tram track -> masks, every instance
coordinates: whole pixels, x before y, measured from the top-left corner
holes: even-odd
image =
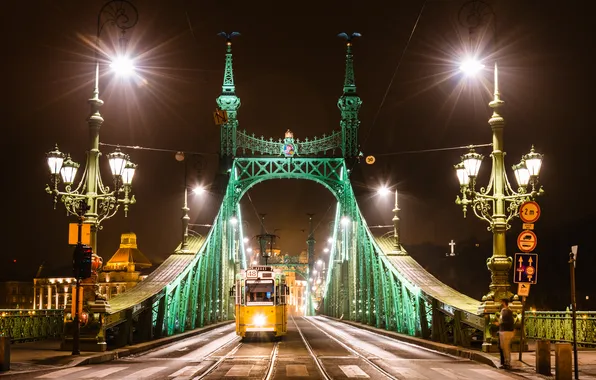
[[[245,344],[241,342],[237,342],[239,343],[231,349],[228,353],[218,358],[215,363],[210,366],[199,375],[193,378],[193,380],[201,380],[206,378],[219,368],[226,360],[230,359],[234,359],[234,355],[238,352],[238,350]],[[269,356],[268,366],[264,373],[263,380],[271,380],[273,376],[276,362],[277,360],[279,348],[279,342],[274,342],[274,344],[270,355]],[[218,351],[235,341],[238,339],[233,339],[227,343],[227,344],[205,356],[203,360],[206,360],[214,356],[213,354]]]
[[[372,361],[364,355],[355,350],[346,344],[330,334],[317,325],[317,324],[306,318],[302,317],[302,319],[309,323],[318,330],[331,339],[337,343],[349,352],[362,360],[370,366],[379,372],[388,379],[399,380],[399,378],[391,374]],[[310,346],[304,337],[298,326],[293,318],[292,318],[308,350],[315,359],[315,362],[321,371],[325,379],[331,379],[326,373],[323,368],[322,364],[319,360],[315,355]]]
[[[205,356],[203,360],[205,360],[213,356],[214,353],[220,351],[221,349],[226,347],[235,341],[239,343],[233,348],[225,355],[219,358],[214,364],[209,367],[199,375],[193,378],[193,380],[200,380],[205,378],[209,375],[215,370],[227,359],[233,356],[240,348],[243,344],[238,338],[234,338],[221,347],[213,351]]]
[[[331,380],[332,378],[327,372],[319,359],[314,352],[311,346],[306,339],[303,334],[300,328],[296,322],[293,316],[290,316],[304,344],[312,358],[313,358],[314,362],[324,380]]]

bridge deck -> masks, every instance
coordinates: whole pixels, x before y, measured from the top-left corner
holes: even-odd
[[[473,315],[478,315],[481,302],[463,294],[443,283],[427,271],[409,255],[401,256],[396,255],[392,256],[388,255],[387,258],[401,274],[410,282],[418,287],[426,294],[448,306],[461,310]],[[393,251],[393,239],[385,237],[375,238],[384,253],[389,254]]]
[[[190,264],[195,258],[198,251],[205,241],[205,237],[199,237],[191,236],[188,241],[189,251],[195,254],[172,254],[144,280],[139,283],[128,291],[109,300],[110,308],[109,314],[114,314],[139,304],[162,291],[166,286],[174,281]]]

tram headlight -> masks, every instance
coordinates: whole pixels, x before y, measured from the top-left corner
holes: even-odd
[[[265,325],[266,319],[265,315],[261,314],[257,314],[253,316],[253,325],[255,325],[257,327],[261,327]]]

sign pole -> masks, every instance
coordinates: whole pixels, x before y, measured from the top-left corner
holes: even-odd
[[[519,359],[518,359],[521,363],[522,359],[522,355],[524,347],[525,335],[525,308],[526,298],[524,295],[522,298],[521,323],[520,339],[519,354]]]
[[[81,286],[79,273],[80,259],[75,257],[75,277],[76,281],[75,294],[73,298],[75,313],[74,311],[73,328],[73,338],[72,355],[80,355],[80,312],[79,308],[80,288]],[[82,245],[82,230],[84,218],[84,214],[89,208],[89,207],[85,200],[81,200],[79,206],[80,211],[78,221],[78,228],[77,247],[75,248],[75,252],[80,252]]]
[[[78,275],[78,271],[79,259],[75,258],[75,262],[77,266],[75,269],[75,276],[76,282],[75,293],[73,298],[74,306],[75,314],[74,312],[73,325],[74,330],[73,332],[72,355],[80,355],[80,330],[79,301],[80,283],[80,279]],[[81,216],[78,221],[78,239],[76,251],[80,250],[82,237],[82,229],[83,217]]]
[[[569,262],[570,266],[571,293],[572,313],[572,322],[573,340],[574,362],[574,368],[575,380],[579,379],[578,370],[577,340],[576,312],[577,307],[576,303],[575,280],[575,266],[577,250],[577,245],[572,248],[572,252],[570,252],[570,258]],[[575,253],[573,251],[575,247]]]

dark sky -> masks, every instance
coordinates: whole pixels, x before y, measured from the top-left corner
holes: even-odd
[[[145,81],[121,83],[106,72],[100,83],[103,123],[100,138],[105,143],[209,153],[196,162],[189,179],[214,183],[220,134],[212,116],[221,87],[224,63],[224,39],[215,35],[222,31],[243,33],[234,43],[234,64],[237,94],[243,102],[238,114],[241,129],[277,139],[289,128],[300,138],[318,136],[338,128],[340,115],[336,103],[342,89],[344,70],[344,45],[337,33],[358,31],[363,35],[354,46],[356,81],[362,103],[360,140],[364,154],[378,155],[374,166],[359,165],[354,171],[353,182],[369,224],[389,224],[392,204],[371,195],[381,182],[399,188],[403,242],[410,245],[429,243],[446,246],[450,239],[491,238],[484,223],[471,216],[464,220],[460,208],[453,203],[459,189],[452,167],[464,151],[387,155],[381,154],[490,143],[488,96],[478,84],[463,87],[460,74],[450,78],[469,34],[458,22],[458,12],[464,1],[428,1],[393,81],[392,77],[421,8],[423,1],[328,1],[308,2],[230,1],[137,0],[140,22],[129,34],[128,49],[138,55],[139,73]],[[104,1],[37,0],[9,3],[3,23],[2,110],[4,170],[3,193],[3,263],[16,258],[35,267],[43,261],[68,262],[72,250],[66,245],[68,219],[61,204],[52,210],[52,198],[43,191],[49,180],[45,155],[55,144],[83,164],[89,130],[86,123],[93,78],[93,49],[82,41],[95,35],[97,14]],[[541,179],[546,191],[540,224],[554,229],[595,216],[594,202],[590,201],[593,154],[592,86],[596,83],[591,54],[594,36],[587,12],[574,2],[491,1],[496,16],[498,49],[494,51],[491,33],[485,37],[486,53],[499,60],[504,107],[506,164],[508,170],[533,145],[545,156]],[[137,233],[141,250],[156,263],[161,261],[179,244],[184,168],[170,152],[126,151],[139,166],[133,185],[137,201],[125,219],[122,212],[104,223],[99,242],[99,253],[106,259],[118,248],[120,234],[130,229]],[[250,236],[258,233],[257,212],[267,213],[266,229],[279,235],[282,250],[293,254],[306,247],[307,212],[315,213],[316,239],[325,242],[334,208],[334,198],[316,183],[280,179],[256,185],[242,201]],[[222,199],[214,187],[211,195],[190,200],[192,223],[211,223]],[[101,36],[107,49],[118,43],[112,27]],[[489,163],[486,159],[479,182],[487,184]],[[104,182],[111,183],[106,160],[102,164]],[[520,227],[516,223],[508,239],[515,239]],[[104,155],[114,148],[103,146]],[[492,83],[489,71],[484,82]],[[488,147],[480,151],[488,157]]]

